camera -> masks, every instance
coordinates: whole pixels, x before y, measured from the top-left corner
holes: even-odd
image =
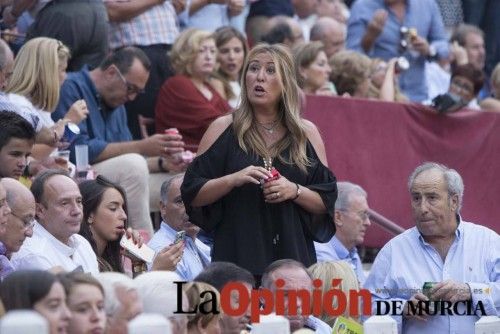
[[[436,96],[432,101],[431,106],[435,109],[440,113],[450,113],[456,111],[461,108],[468,104],[459,96],[449,92],[446,93]]]

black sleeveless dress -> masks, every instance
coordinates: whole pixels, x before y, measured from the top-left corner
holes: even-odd
[[[293,259],[303,263],[307,267],[317,262],[313,241],[328,242],[335,233],[335,226],[333,218],[335,201],[337,196],[336,178],[330,170],[321,163],[311,143],[307,141],[307,155],[312,163],[307,169],[307,175],[296,166],[283,164],[275,158],[272,165],[289,180],[319,193],[327,209],[327,214],[316,215],[306,211],[292,201],[286,201],[276,204],[265,203],[260,185],[247,184],[234,189],[215,203],[197,209],[190,205],[201,188],[207,181],[237,172],[251,165],[264,166],[263,159],[255,154],[247,154],[239,146],[231,124],[207,151],[195,159],[187,169],[181,189],[182,197],[191,221],[206,231],[214,233],[214,243],[212,261],[225,261],[232,262],[248,270],[255,275],[261,275],[268,265],[277,259]]]

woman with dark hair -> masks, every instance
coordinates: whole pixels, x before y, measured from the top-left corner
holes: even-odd
[[[232,108],[236,108],[240,100],[241,90],[240,80],[244,61],[248,52],[248,48],[246,40],[243,34],[234,28],[229,26],[217,28],[214,34],[215,42],[218,50],[217,59],[219,66],[217,72],[223,84],[226,99]]]
[[[79,233],[88,240],[97,256],[100,271],[111,271],[124,272],[120,243],[120,239],[127,229],[127,211],[126,194],[122,187],[99,175],[95,180],[84,181],[79,186],[83,202],[83,220]]]
[[[7,311],[25,309],[32,309],[40,314],[48,321],[51,334],[62,333],[66,333],[68,329],[71,314],[66,304],[66,295],[63,287],[57,276],[47,271],[35,270],[21,271],[14,272],[5,278],[0,285],[0,297]]]
[[[82,197],[83,209],[83,220],[79,233],[88,240],[97,256],[100,272],[107,271],[124,272],[120,240],[123,234],[133,238],[136,243],[140,246],[142,245],[142,240],[138,232],[127,227],[127,209],[126,194],[122,187],[108,180],[102,176],[98,176],[95,180],[90,180],[82,182],[79,186]],[[180,245],[177,245],[171,249],[160,252],[153,262],[153,270],[170,270],[176,268],[173,264],[175,260],[174,256]],[[145,263],[127,253],[124,254],[131,257],[133,266],[132,267],[135,273],[145,270]]]

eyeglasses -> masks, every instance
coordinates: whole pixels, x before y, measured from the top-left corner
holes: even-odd
[[[346,213],[352,213],[357,215],[359,219],[364,222],[365,221],[368,219],[369,219],[370,215],[368,211],[353,212],[348,210],[339,210]]]
[[[17,218],[23,222],[23,226],[25,229],[29,229],[33,228],[36,222],[36,219],[33,217],[29,218],[25,218],[15,214],[12,210],[10,214]]]
[[[117,66],[114,66],[118,75],[123,82],[126,86],[127,91],[127,95],[131,95],[133,94],[137,95],[142,94],[146,91],[145,90],[138,87],[135,84],[128,82],[121,72],[118,68]]]

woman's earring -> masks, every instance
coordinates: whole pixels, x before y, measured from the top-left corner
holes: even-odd
[[[93,219],[92,218],[88,218],[87,222],[88,222],[89,225],[92,225],[93,223]]]

